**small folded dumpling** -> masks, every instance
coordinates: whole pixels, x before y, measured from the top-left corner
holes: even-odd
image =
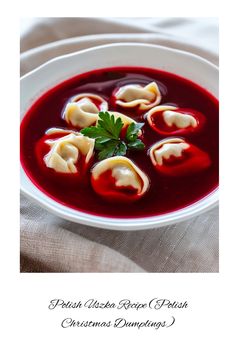
[[[124,114],[118,112],[110,111],[107,113],[114,116],[115,120],[119,118],[121,118],[123,125],[121,137],[123,137],[125,134],[127,130],[127,129],[131,123],[138,123],[135,120]],[[142,131],[140,128],[138,135],[140,137],[142,135]]]
[[[210,166],[211,162],[209,155],[205,152],[196,146],[192,144],[185,141],[184,139],[176,137],[177,138],[170,138],[162,140],[158,142],[151,147],[149,151],[151,161],[156,170],[160,173],[165,175],[172,176],[181,176],[193,174],[205,169]]]
[[[159,104],[161,100],[161,94],[158,86],[156,82],[152,82],[144,86],[137,84],[129,84],[121,87],[114,93],[115,103],[121,107],[130,108],[137,108],[142,111],[148,110],[153,107]]]
[[[167,126],[171,127],[174,125],[178,128],[186,128],[191,127],[195,128],[197,126],[197,122],[195,118],[192,115],[178,112],[177,111],[169,110],[165,110],[167,111],[163,112],[163,119]]]
[[[186,143],[183,139],[179,138],[174,138],[172,139],[166,139],[159,142],[152,146],[150,150],[150,157],[153,164],[156,165],[162,166],[165,160],[169,160],[172,156],[177,158],[182,156],[184,150],[188,149],[190,145]]]
[[[94,139],[89,138],[77,132],[54,128],[50,128],[46,133],[46,135],[51,135],[51,139],[47,139],[43,142],[49,146],[50,150],[44,157],[43,159],[46,166],[47,167],[61,173],[73,174],[81,172],[81,169],[88,165],[93,155],[94,151]],[[57,136],[61,134],[64,136],[53,138],[53,136]]]
[[[112,111],[107,112],[111,115],[113,115],[115,119],[120,118],[121,118],[123,124],[124,124],[123,128],[127,127],[128,126],[132,123],[136,123],[136,121],[128,116],[124,114],[118,112]]]
[[[104,160],[96,164],[93,168],[91,172],[91,180],[92,186],[95,192],[108,200],[115,201],[113,200],[126,202],[137,200],[144,196],[147,191],[149,187],[149,180],[145,173],[135,164],[128,158],[119,156],[115,156]]]
[[[167,105],[160,105],[153,108],[147,112],[146,117],[149,124],[152,129],[163,135],[185,135],[197,132],[202,127],[205,122],[205,116],[199,112],[185,108],[181,108],[173,106]]]
[[[84,93],[76,96],[66,105],[63,116],[67,123],[72,126],[76,128],[81,129],[96,124],[98,117],[98,113],[101,111],[105,111],[108,109],[108,105],[106,101],[100,96],[94,94]]]

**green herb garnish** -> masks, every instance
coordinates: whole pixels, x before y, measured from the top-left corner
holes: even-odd
[[[95,149],[99,151],[98,157],[100,161],[101,160],[114,156],[125,156],[128,149],[133,150],[143,150],[145,147],[144,143],[138,138],[139,132],[144,124],[142,123],[136,123],[132,122],[127,129],[126,134],[123,141],[120,136],[124,124],[119,116],[116,120],[114,115],[110,115],[109,112],[99,112],[99,119],[96,126],[88,127],[81,130],[81,133],[86,136],[95,139]]]

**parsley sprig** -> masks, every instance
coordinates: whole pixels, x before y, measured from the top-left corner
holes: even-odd
[[[99,161],[113,156],[122,156],[126,155],[128,149],[131,150],[143,150],[145,147],[144,143],[138,138],[140,129],[143,127],[144,123],[136,123],[132,122],[127,129],[126,134],[124,139],[121,139],[121,131],[124,125],[124,124],[119,116],[116,120],[113,115],[108,112],[99,112],[99,119],[96,126],[87,127],[81,130],[81,133],[86,136],[95,139],[95,149],[99,151],[98,155]]]

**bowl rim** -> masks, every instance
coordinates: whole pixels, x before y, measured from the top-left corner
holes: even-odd
[[[34,201],[39,205],[56,215],[70,221],[99,228],[114,230],[134,230],[147,229],[169,225],[191,218],[209,210],[218,204],[219,192],[219,187],[217,187],[205,196],[191,204],[183,208],[163,214],[154,216],[125,218],[113,217],[108,217],[91,214],[71,208],[60,203],[49,197],[34,184],[27,175],[20,163],[21,177],[23,173],[26,183],[24,186],[22,183],[22,177],[20,189],[22,193],[30,199]],[[132,42],[126,42],[124,43],[117,43],[101,45],[81,50],[53,58],[22,76],[20,80],[22,82],[35,75],[49,66],[57,62],[68,60],[72,57],[108,48],[113,47],[128,47],[132,46],[139,47],[153,48],[176,54],[182,56],[188,57],[196,61],[200,61],[204,64],[210,66],[218,72],[218,67],[207,60],[197,55],[181,50],[153,44]],[[28,188],[30,186],[37,190],[37,195]],[[64,79],[59,79],[58,83],[62,82]],[[36,98],[40,97],[42,93],[40,93]],[[53,83],[49,88],[55,86]],[[24,116],[25,110],[21,116]],[[107,65],[103,67],[110,67]],[[88,72],[92,70],[89,68]],[[30,104],[27,109],[29,109]]]
[[[158,48],[167,52],[171,52],[178,53],[181,55],[185,55],[186,57],[190,57],[197,60],[202,62],[205,63],[218,71],[219,70],[218,66],[214,64],[208,60],[204,58],[199,55],[180,49],[173,48],[162,45],[134,42],[123,42],[119,43],[114,43],[95,46],[89,48],[83,49],[70,53],[58,56],[48,60],[44,63],[33,69],[22,76],[21,75],[20,81],[24,80],[24,79],[45,67],[54,62],[59,61],[75,56],[89,52],[97,50],[99,50],[112,47],[129,47],[131,46],[151,48]],[[38,47],[34,48],[32,49],[36,50]],[[56,42],[52,42],[52,44],[54,43]]]

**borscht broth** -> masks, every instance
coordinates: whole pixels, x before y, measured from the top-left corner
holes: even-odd
[[[132,67],[116,67],[96,70],[72,78],[58,85],[42,95],[31,107],[25,115],[21,124],[21,163],[27,175],[38,188],[51,198],[64,205],[80,211],[100,216],[113,217],[145,217],[163,214],[183,208],[197,201],[212,192],[218,186],[219,152],[219,101],[207,91],[196,84],[177,75],[155,69]]]

